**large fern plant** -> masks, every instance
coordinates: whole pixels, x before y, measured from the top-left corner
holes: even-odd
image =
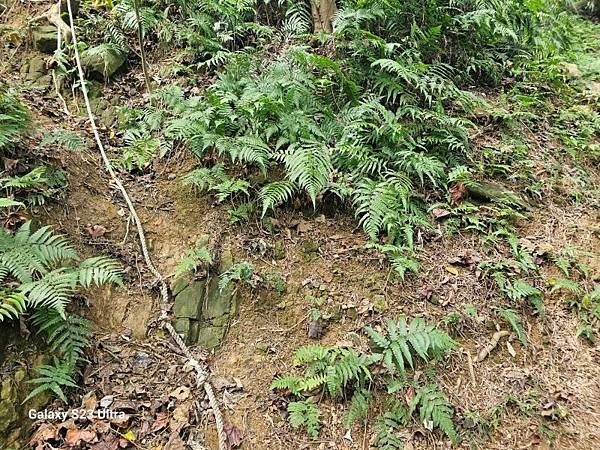
[[[23,298],[21,311],[42,308],[52,308],[65,318],[65,308],[79,288],[88,288],[94,285],[99,286],[106,283],[121,284],[120,265],[113,260],[105,257],[94,257],[81,261],[74,249],[64,237],[55,234],[49,225],[32,232],[30,222],[26,222],[13,234],[0,228],[0,281],[5,282],[12,280],[19,286],[12,290],[13,294]],[[8,317],[0,315],[0,320]]]
[[[120,265],[114,260],[104,257],[94,257],[81,260],[73,248],[63,236],[55,234],[49,225],[32,232],[30,222],[25,222],[14,234],[0,228],[0,280],[2,287],[0,294],[0,322],[18,319],[26,313],[31,313],[33,326],[45,336],[49,352],[54,356],[52,363],[37,368],[40,376],[30,382],[37,384],[28,398],[49,390],[66,402],[63,388],[76,386],[72,376],[77,363],[81,360],[91,334],[89,322],[67,311],[67,307],[74,295],[82,289],[109,283],[122,284]]]

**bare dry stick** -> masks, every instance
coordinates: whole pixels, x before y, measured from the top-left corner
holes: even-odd
[[[510,333],[508,331],[502,330],[503,331],[498,331],[493,334],[491,342],[485,347],[480,351],[474,362],[480,362],[486,358],[496,347],[501,338],[509,335]]]

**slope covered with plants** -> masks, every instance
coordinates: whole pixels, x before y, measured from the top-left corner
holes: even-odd
[[[600,374],[594,362],[600,319],[600,217],[600,33],[597,2],[558,0],[304,0],[174,0],[64,1],[28,5],[9,1],[1,16],[10,87],[0,89],[0,154],[3,159],[0,242],[0,324],[12,338],[51,354],[40,364],[23,401],[54,395],[53,408],[122,411],[127,419],[86,418],[70,423],[39,422],[30,444],[39,448],[218,448],[203,389],[157,324],[166,314],[201,363],[214,368],[209,375],[224,414],[227,448],[337,448],[385,450],[450,446],[461,448],[591,448],[598,439],[594,382]],[[102,142],[141,219],[148,240],[140,244],[130,211],[101,169],[80,88],[88,91]],[[169,307],[159,312],[157,280],[140,255],[146,245],[169,284]],[[0,413],[0,429],[15,448],[25,448],[12,420],[5,427]],[[19,361],[20,353],[11,343],[9,361]],[[80,57],[86,86],[81,83],[75,57]]]

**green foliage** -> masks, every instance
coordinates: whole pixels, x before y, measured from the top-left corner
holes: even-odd
[[[18,318],[26,309],[26,299],[24,295],[16,291],[2,289],[0,292],[0,322],[4,321],[5,319],[10,320]]]
[[[404,442],[398,433],[409,423],[410,415],[404,406],[399,402],[395,402],[390,409],[377,418],[375,426],[376,433],[374,441],[374,445],[376,445],[378,450],[404,450]]]
[[[212,264],[213,260],[212,256],[206,245],[200,245],[195,248],[187,249],[184,256],[182,258],[175,269],[174,276],[178,276],[185,273],[196,271],[200,266]]]
[[[365,390],[360,391],[356,391],[352,397],[351,402],[344,416],[344,426],[349,429],[356,421],[360,419],[364,419],[367,415],[370,407],[371,396],[369,392]]]
[[[220,203],[229,197],[235,196],[241,192],[247,196],[250,185],[247,181],[234,179],[229,178],[222,165],[218,165],[211,168],[202,168],[196,169],[183,177],[182,181],[184,185],[193,187],[200,191],[207,191],[216,192],[216,198]]]
[[[36,370],[40,376],[31,380],[27,381],[27,383],[39,385],[30,392],[23,402],[23,403],[32,398],[44,392],[49,391],[53,393],[65,403],[67,403],[66,397],[63,391],[64,388],[76,388],[77,386],[71,375],[72,369],[71,365],[61,364],[55,357],[53,365],[42,365],[36,368]]]
[[[326,347],[316,344],[311,344],[299,348],[296,352],[294,358],[294,365],[307,365],[303,377],[285,376],[277,378],[272,382],[271,389],[286,389],[296,395],[309,392],[317,388],[324,389],[333,398],[343,395],[346,387],[351,383],[360,386],[371,377],[368,367],[374,361],[365,355],[359,355],[352,349]]]
[[[453,414],[453,407],[449,404],[445,395],[440,391],[436,385],[430,384],[417,389],[414,397],[409,403],[409,415],[418,408],[420,419],[424,426],[430,429],[434,427],[440,428],[453,443],[457,443],[459,439],[452,420]]]
[[[18,282],[18,287],[14,292],[24,296],[27,308],[52,308],[64,316],[65,308],[79,286],[84,288],[110,283],[121,284],[121,270],[119,265],[111,259],[103,257],[94,257],[79,262],[79,257],[64,237],[54,234],[49,226],[43,227],[31,234],[30,222],[25,222],[14,235],[0,228],[0,279],[4,280],[8,277],[12,277]]]
[[[388,319],[387,326],[387,334],[383,335],[367,325],[365,330],[371,339],[376,349],[376,354],[380,355],[385,366],[392,375],[398,370],[403,375],[408,365],[414,369],[413,355],[417,355],[426,362],[442,355],[448,350],[454,346],[453,340],[443,331],[432,325],[427,325],[423,319],[417,317],[407,324],[406,318],[402,317],[396,322]]]
[[[385,336],[371,329],[366,329],[377,347],[374,353],[358,353],[352,348],[331,347],[315,344],[306,345],[298,348],[294,356],[294,365],[303,367],[301,375],[285,374],[275,378],[271,384],[271,389],[279,389],[287,391],[295,398],[302,399],[326,394],[333,400],[352,397],[344,418],[344,424],[348,429],[359,419],[367,417],[374,390],[379,384],[385,386],[388,393],[392,394],[406,387],[405,365],[413,366],[413,353],[428,361],[433,357],[442,354],[453,345],[453,341],[443,332],[432,326],[428,326],[420,319],[415,319],[408,323],[403,317],[396,323],[389,321],[387,335]],[[411,401],[408,412],[399,402],[377,420],[375,443],[379,448],[389,450],[403,447],[403,443],[396,431],[407,425],[414,411],[419,410],[422,422],[429,428],[440,427],[454,442],[458,439],[452,421],[452,409],[444,395],[431,384],[418,389],[416,400]],[[400,371],[402,377],[396,381],[381,377],[383,373],[379,368],[372,370],[372,366],[382,363],[392,372]],[[297,423],[306,423],[298,416]]]
[[[39,333],[43,332],[49,345],[49,351],[57,354],[61,357],[61,361],[65,367],[74,367],[83,357],[83,351],[88,344],[91,336],[91,322],[75,315],[70,315],[65,318],[59,314],[56,310],[48,308],[40,308],[33,313],[32,320],[33,324],[37,327]]]
[[[29,123],[29,116],[26,109],[15,96],[8,92],[5,85],[1,82],[0,87],[0,150],[3,150],[11,145],[15,144],[16,140],[24,131]]]
[[[244,262],[234,264],[234,265],[220,275],[219,288],[222,292],[229,286],[231,282],[244,282],[253,287],[255,286],[254,275],[255,268],[251,263]]]
[[[511,309],[499,308],[496,311],[499,317],[500,317],[506,321],[516,333],[519,340],[523,345],[527,345],[527,337],[525,331],[521,322],[518,313]]]
[[[49,147],[57,145],[71,151],[77,151],[85,148],[85,143],[81,136],[76,133],[60,129],[56,129],[51,132],[45,132],[40,143],[40,147]]]
[[[9,195],[19,197],[26,203],[32,206],[44,204],[48,198],[56,197],[67,185],[66,175],[62,170],[47,166],[39,166],[34,168],[24,175],[7,177],[0,179],[0,188],[6,191]]]
[[[288,405],[289,421],[293,428],[304,428],[309,436],[314,439],[318,437],[321,425],[320,420],[320,412],[318,408],[315,404],[308,401],[298,401],[296,402],[290,402]]]

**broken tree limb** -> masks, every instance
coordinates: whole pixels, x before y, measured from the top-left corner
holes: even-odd
[[[491,340],[489,344],[480,351],[474,361],[475,362],[480,362],[484,360],[497,346],[501,338],[509,335],[510,334],[507,330],[502,330],[494,333]]]

